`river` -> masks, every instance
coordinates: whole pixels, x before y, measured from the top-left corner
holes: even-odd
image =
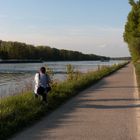
[[[53,80],[61,81],[65,79],[66,77],[66,67],[69,63],[70,64],[75,68],[73,69],[83,72],[92,71],[90,70],[95,70],[99,67],[97,66],[106,65],[111,65],[119,63],[123,61],[110,61],[106,62],[96,61],[69,61],[65,62],[60,61],[62,62],[53,62],[35,63],[26,63],[4,64],[0,64],[0,98],[11,95],[24,92],[28,90],[33,90],[34,83],[33,82],[34,76],[37,71],[38,73],[39,68],[43,66],[46,66],[52,69],[54,73]]]

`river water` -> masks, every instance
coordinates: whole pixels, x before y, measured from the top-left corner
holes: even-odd
[[[61,81],[65,79],[66,77],[66,67],[69,63],[70,64],[75,68],[73,69],[83,72],[91,71],[92,70],[96,70],[99,66],[106,65],[111,65],[119,63],[123,61],[110,61],[106,62],[96,61],[69,61],[65,62],[53,62],[35,63],[29,63],[11,64],[0,64],[0,98],[7,96],[12,95],[19,93],[25,92],[25,91],[33,89],[34,84],[33,81],[35,73],[38,72],[39,68],[43,66],[46,66],[52,69],[53,73],[54,73],[53,80]]]

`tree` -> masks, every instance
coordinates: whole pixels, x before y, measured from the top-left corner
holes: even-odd
[[[106,58],[108,57],[99,56],[88,54],[84,54],[80,52],[76,51],[66,50],[61,50],[54,48],[52,48],[48,46],[35,46],[19,42],[14,42],[10,41],[6,42],[7,41],[1,41],[0,39],[0,59],[21,59],[19,60],[28,59],[40,59],[46,61],[58,61],[63,60],[63,61],[80,60],[100,60],[102,58]]]
[[[136,5],[135,1],[133,0],[129,0],[129,4],[132,6]]]
[[[132,58],[134,62],[140,61],[140,0],[139,1],[129,0],[129,3],[131,6],[132,7],[130,13],[128,15],[126,25],[125,24],[124,40],[128,45],[129,50],[131,54]]]

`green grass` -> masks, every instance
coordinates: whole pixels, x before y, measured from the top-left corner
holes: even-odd
[[[104,77],[110,74],[123,67],[126,63],[124,64],[116,65],[109,67],[104,67],[101,69],[95,72],[88,72],[87,74],[83,74],[76,79],[72,80],[65,81],[65,82],[53,85],[53,89],[50,93],[48,97],[48,106],[42,103],[39,99],[35,99],[32,92],[20,94],[21,95],[11,96],[6,98],[0,99],[0,140],[5,140],[12,136],[14,134],[20,131],[30,125],[34,123],[41,118],[41,117],[46,115],[51,111],[55,109],[63,103],[68,99],[77,94],[81,91],[92,85]]]
[[[135,70],[136,74],[138,87],[140,87],[140,63],[135,63],[134,66],[135,66]],[[138,89],[140,93],[140,88],[138,88]]]

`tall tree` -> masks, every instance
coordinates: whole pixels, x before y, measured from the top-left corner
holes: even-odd
[[[127,21],[125,26],[124,39],[125,41],[128,45],[129,50],[131,54],[132,58],[134,62],[140,61],[140,0],[136,1],[132,0],[129,0],[129,4],[131,5],[131,10],[129,14],[128,13]]]

